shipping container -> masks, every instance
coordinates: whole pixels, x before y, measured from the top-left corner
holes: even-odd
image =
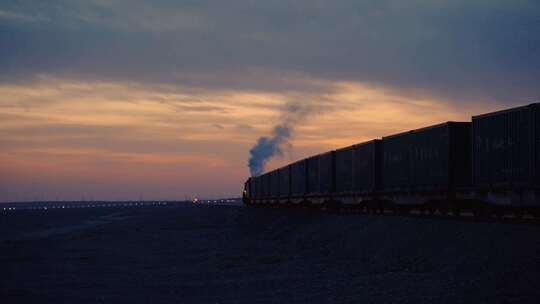
[[[540,149],[539,151],[540,137],[540,103],[528,105],[472,117],[473,165],[473,177],[475,185],[483,188],[516,187],[539,187],[539,165]]]
[[[260,194],[261,198],[265,199],[267,196],[267,189],[266,176],[265,174],[261,174],[259,177],[260,181]]]
[[[306,163],[307,163],[306,159],[295,162],[291,166],[291,174],[292,178],[291,183],[291,195],[297,197],[303,196],[306,194],[307,184],[307,168]]]
[[[266,194],[266,198],[270,198],[272,197],[271,192],[271,173],[269,172],[265,174],[265,178]]]
[[[279,197],[283,199],[289,197],[290,195],[290,165],[285,166],[279,169],[279,174],[280,188],[279,186],[280,193]]]
[[[271,198],[271,176],[270,172],[269,172],[264,175],[264,180],[265,194],[265,198]]]
[[[336,193],[346,194],[347,193],[351,193],[353,190],[353,145],[345,148],[339,149],[335,151],[335,180]]]
[[[452,189],[456,186],[465,186],[470,184],[470,164],[471,160],[470,151],[470,122],[448,122],[445,123],[389,136],[382,139],[383,160],[382,173],[383,191],[435,191]]]
[[[254,189],[254,198],[259,199],[261,197],[260,188],[260,176],[254,176],[256,177],[252,177],[253,181]]]
[[[332,151],[322,154],[318,157],[319,161],[319,190],[321,194],[330,194],[334,193],[335,189],[335,151]]]
[[[249,196],[250,198],[254,198],[256,197],[255,182],[255,177],[250,177],[248,183],[249,181]]]
[[[380,189],[381,175],[382,144],[380,140],[372,140],[367,142],[355,145],[353,149],[353,191],[360,194],[367,193],[372,193]]]
[[[410,188],[412,176],[410,161],[410,150],[414,143],[413,138],[413,132],[406,132],[384,137],[382,138],[383,148],[383,162],[381,171],[383,190],[387,191],[406,190]]]
[[[276,170],[274,170],[269,173],[270,177],[270,196],[271,198],[275,198],[279,197],[279,172],[276,168]]]
[[[262,193],[262,180],[260,175],[256,177],[256,188],[257,198],[260,199],[261,199],[263,194]]]
[[[266,198],[270,198],[272,197],[271,184],[271,172],[268,172],[266,175]]]
[[[319,155],[316,155],[311,157],[307,159],[308,177],[308,185],[306,193],[309,195],[317,195],[320,193],[319,180]]]

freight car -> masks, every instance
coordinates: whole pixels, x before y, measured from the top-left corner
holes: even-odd
[[[501,208],[512,208],[520,212],[537,213],[540,205],[540,103],[536,103],[528,105],[472,117],[472,143],[473,149],[472,154],[473,160],[472,175],[476,199]]]
[[[414,209],[424,212],[461,214],[465,209],[480,215],[494,214],[501,215],[510,212],[520,216],[526,213],[538,216],[540,208],[540,103],[529,105],[472,117],[472,122],[449,122],[388,136],[310,157],[262,175],[249,178],[244,185],[244,202],[249,205],[269,204],[276,205],[299,205],[356,208],[367,211],[380,212],[387,210],[406,212]]]
[[[445,212],[459,208],[469,195],[468,189],[471,185],[470,170],[470,122],[447,122],[441,124],[385,137],[382,140],[383,149],[381,174],[382,178],[381,195],[382,201],[395,205],[399,210],[426,209],[433,212],[435,209],[441,212]]]

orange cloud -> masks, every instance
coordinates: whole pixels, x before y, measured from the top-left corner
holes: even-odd
[[[77,190],[82,193],[91,192],[102,198],[135,198],[141,192],[163,197],[182,199],[184,195],[221,196],[238,195],[247,171],[246,163],[248,150],[258,137],[269,132],[280,116],[280,107],[290,101],[307,103],[314,109],[313,114],[297,126],[292,141],[295,148],[284,159],[271,161],[269,165],[273,167],[313,154],[382,136],[447,120],[468,120],[471,114],[494,108],[495,105],[473,103],[457,107],[451,102],[420,94],[405,93],[363,83],[308,80],[328,89],[315,91],[288,90],[272,92],[266,91],[214,90],[117,82],[81,81],[44,76],[31,83],[0,85],[0,158],[1,200],[30,200],[40,193],[54,192],[59,198],[80,199]],[[68,192],[62,185],[71,185]]]

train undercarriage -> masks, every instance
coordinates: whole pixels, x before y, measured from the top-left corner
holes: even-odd
[[[425,215],[460,216],[473,216],[479,218],[503,218],[507,217],[518,218],[533,218],[540,219],[540,190],[529,190],[510,191],[509,189],[483,190],[466,189],[466,190],[457,191],[449,195],[445,193],[399,192],[380,194],[355,195],[351,194],[298,196],[283,198],[252,199],[244,198],[244,203],[249,206],[296,208],[327,210],[373,214],[393,214],[404,215],[408,214]]]

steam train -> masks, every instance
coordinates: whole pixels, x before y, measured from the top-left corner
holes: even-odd
[[[384,137],[309,157],[261,175],[251,177],[244,183],[243,200],[246,205],[296,206],[335,208],[354,208],[368,212],[394,212],[405,213],[415,210],[420,212],[458,215],[468,210],[476,215],[502,216],[509,213],[519,216],[526,214],[540,218],[540,102],[527,105],[472,117],[471,122],[448,122]]]

